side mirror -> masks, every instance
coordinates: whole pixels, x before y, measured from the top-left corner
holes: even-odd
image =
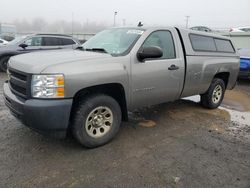
[[[143,62],[143,60],[150,58],[158,58],[162,57],[163,53],[162,49],[160,47],[156,46],[151,46],[149,47],[143,47],[139,50],[137,54],[137,58],[142,62]]]
[[[23,43],[18,46],[24,49],[27,47],[28,47],[28,45]]]

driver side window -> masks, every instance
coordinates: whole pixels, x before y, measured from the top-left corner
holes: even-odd
[[[41,46],[42,44],[42,38],[40,37],[33,37],[28,39],[23,43],[29,46]]]
[[[151,33],[148,38],[147,38],[142,46],[145,47],[156,46],[161,48],[163,52],[163,56],[159,59],[172,59],[176,58],[175,48],[174,43],[171,32],[169,31],[156,31],[152,33]]]

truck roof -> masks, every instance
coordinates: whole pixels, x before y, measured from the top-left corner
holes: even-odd
[[[181,38],[183,42],[183,47],[184,45],[186,55],[190,55],[190,56],[194,55],[205,56],[209,55],[210,56],[239,56],[234,44],[233,43],[229,37],[224,36],[217,34],[209,32],[205,32],[188,29],[183,28],[179,27],[115,27],[118,28],[123,28],[135,30],[142,30],[146,32],[151,32],[159,30],[172,30],[170,31],[176,30]],[[194,49],[194,47],[192,43],[191,36],[190,34],[198,35],[201,37],[206,37],[216,39],[226,40],[229,41],[229,45],[231,42],[231,45],[232,51],[228,52],[225,50],[226,51],[221,51],[217,49],[216,48],[215,40],[214,42],[215,50],[210,50],[209,48],[206,50],[199,49]],[[205,46],[212,45],[205,42]]]
[[[160,26],[156,27],[146,27],[142,26],[144,27],[113,27],[116,28],[123,28],[139,30],[145,30],[143,31],[150,30],[163,30],[171,28],[175,28],[179,30],[180,31],[182,32],[180,33],[191,33],[200,35],[209,36],[217,38],[225,39],[230,40],[230,38],[228,37],[217,34],[210,32],[206,32],[198,31],[190,29],[188,29],[180,27],[167,26],[161,27]]]
[[[231,39],[228,37],[217,34],[211,32],[207,32],[199,31],[188,29],[176,27],[174,27],[181,31],[181,33],[191,33],[199,35],[210,36],[215,38],[228,39],[226,40],[230,39],[229,40]]]

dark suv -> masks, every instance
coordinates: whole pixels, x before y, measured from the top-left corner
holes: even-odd
[[[31,35],[19,37],[18,37],[3,47],[0,47],[0,70],[6,72],[7,66],[8,61],[10,57],[15,55],[37,51],[46,50],[53,50],[69,48],[73,48],[73,49],[77,48],[80,44],[80,42],[76,39],[72,38],[72,37],[67,35],[49,34],[35,34]]]

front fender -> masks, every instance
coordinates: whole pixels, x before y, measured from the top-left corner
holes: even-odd
[[[126,67],[120,64],[109,64],[111,65],[106,64],[105,67],[99,68],[95,66],[95,69],[94,67],[78,74],[65,75],[65,87],[70,89],[65,91],[67,91],[67,96],[69,97],[73,97],[80,90],[90,87],[100,85],[116,83],[122,85],[125,91],[128,91],[128,75]]]
[[[93,60],[89,61],[82,61],[60,64],[53,66],[49,67],[42,71],[42,73],[63,73],[65,76],[65,93],[67,98],[73,98],[77,92],[81,90],[89,87],[107,84],[111,84],[115,83],[123,86],[125,92],[126,100],[129,101],[129,79],[130,61],[130,57],[122,56],[124,57],[114,57],[100,60],[97,62]]]

